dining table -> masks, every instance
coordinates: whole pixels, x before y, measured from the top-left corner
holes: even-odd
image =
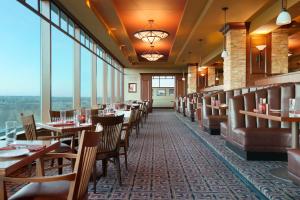
[[[240,110],[239,113],[245,115],[263,119],[271,120],[281,122],[286,122],[291,123],[291,136],[292,141],[291,144],[291,148],[295,149],[299,149],[299,129],[300,115],[292,112],[286,111],[274,111],[270,110],[270,111],[266,113],[262,113],[257,111],[252,111]],[[270,173],[275,177],[279,178],[283,180],[289,181],[287,167],[281,167],[279,168],[275,168],[270,170]]]
[[[12,143],[8,144],[5,140],[1,140],[0,143],[0,200],[7,199],[5,189],[4,177],[10,176],[11,174],[25,166],[30,165],[36,160],[36,172],[37,176],[44,176],[44,169],[43,162],[41,158],[46,154],[59,148],[60,146],[60,141],[38,140],[34,140],[30,141],[26,140],[17,140]],[[19,151],[24,152],[23,154],[12,154]],[[11,152],[11,157],[10,155]]]

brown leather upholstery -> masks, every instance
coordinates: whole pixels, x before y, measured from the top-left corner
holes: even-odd
[[[225,103],[226,99],[226,95],[224,92],[221,92],[217,93],[203,97],[203,125],[206,129],[210,130],[212,129],[216,130],[220,130],[220,123],[226,121],[227,121],[227,119],[226,112],[222,111],[223,112],[218,112],[220,111],[216,109],[212,109],[206,106],[207,105],[211,105],[211,99],[214,98],[217,100],[220,100],[220,103]]]
[[[274,128],[237,128],[233,130],[232,131],[234,136],[232,137],[232,141],[239,145],[242,149],[247,151],[268,152],[285,152],[288,147],[289,147],[291,142],[291,138],[290,129]]]
[[[300,87],[299,83],[290,83],[288,84],[283,84],[261,89],[231,98],[229,102],[229,110],[230,114],[228,120],[228,124],[226,140],[230,143],[245,151],[252,152],[286,152],[291,143],[291,135],[290,124],[286,123],[282,123],[274,121],[261,119],[243,115],[238,112],[241,110],[245,110],[252,111],[258,108],[260,98],[266,98],[270,109],[279,109],[283,111],[288,109],[288,99],[293,98],[298,95],[300,96]],[[225,125],[223,125],[224,130],[225,132]]]
[[[60,181],[58,182],[38,183],[31,183],[25,186],[20,190],[9,198],[9,200],[29,200],[27,199],[34,200],[56,200],[61,199],[59,200],[67,199],[70,185],[71,184],[67,181]]]
[[[295,183],[300,184],[300,150],[298,149],[289,149],[288,152],[288,170],[289,176]]]

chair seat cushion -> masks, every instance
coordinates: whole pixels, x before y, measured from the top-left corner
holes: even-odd
[[[63,143],[61,143],[59,148],[55,150],[56,153],[60,153],[71,152],[72,151],[71,147],[67,144]]]
[[[37,183],[31,183],[25,186],[10,197],[9,200],[62,200],[67,199],[69,190],[70,182],[68,181],[59,181],[57,182]]]

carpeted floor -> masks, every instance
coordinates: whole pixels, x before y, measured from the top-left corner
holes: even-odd
[[[290,181],[284,181],[275,177],[271,175],[270,170],[287,167],[287,162],[275,161],[248,161],[238,156],[232,151],[225,147],[225,140],[221,136],[217,135],[211,135],[199,129],[197,122],[191,122],[190,119],[178,113],[174,114],[180,121],[197,135],[200,140],[216,154],[219,158],[221,160],[229,167],[242,179],[249,185],[269,199],[276,200],[300,200],[300,187],[294,184]]]
[[[181,123],[171,111],[154,111],[149,117],[138,138],[133,134],[130,139],[131,145],[129,155],[129,168],[127,173],[122,165],[122,176],[123,186],[119,186],[115,178],[116,177],[113,168],[108,169],[108,177],[100,179],[97,185],[97,194],[90,192],[90,199],[207,199],[257,199],[254,193],[248,188],[219,160],[192,134],[188,128]],[[93,191],[91,186],[90,191]]]
[[[259,199],[258,194],[253,191],[237,177],[202,143],[199,140],[175,115],[173,111],[159,110],[155,110],[149,117],[147,122],[141,130],[139,138],[133,133],[130,139],[129,162],[128,171],[125,170],[123,158],[121,158],[122,170],[122,179],[123,185],[119,187],[113,165],[109,166],[107,177],[101,178],[97,184],[97,194],[93,193],[92,182],[89,188],[89,199],[191,199],[227,199],[231,200],[236,199]],[[16,191],[19,187],[9,184],[10,193]],[[99,169],[101,169],[101,162],[99,162]],[[57,173],[53,171],[48,174],[54,174]]]

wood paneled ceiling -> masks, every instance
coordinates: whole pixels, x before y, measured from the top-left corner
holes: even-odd
[[[229,0],[89,0],[92,10],[96,15],[107,27],[111,36],[118,44],[125,55],[132,64],[132,67],[153,67],[157,66],[162,67],[182,67],[189,63],[197,63],[200,58],[200,54],[204,58],[209,56],[212,52],[220,52],[222,47],[222,35],[219,31],[223,24],[223,13],[221,8],[225,6],[229,7],[228,14],[228,22],[245,22],[250,20],[261,13],[267,8],[274,4],[278,0],[245,0],[241,1]],[[133,33],[142,29],[147,26],[149,19],[154,19],[155,28],[165,30],[171,34],[168,38],[157,43],[155,49],[166,55],[166,58],[153,63],[147,62],[139,57],[140,53],[149,50],[149,45],[134,38]],[[200,47],[199,39],[203,39]]]

